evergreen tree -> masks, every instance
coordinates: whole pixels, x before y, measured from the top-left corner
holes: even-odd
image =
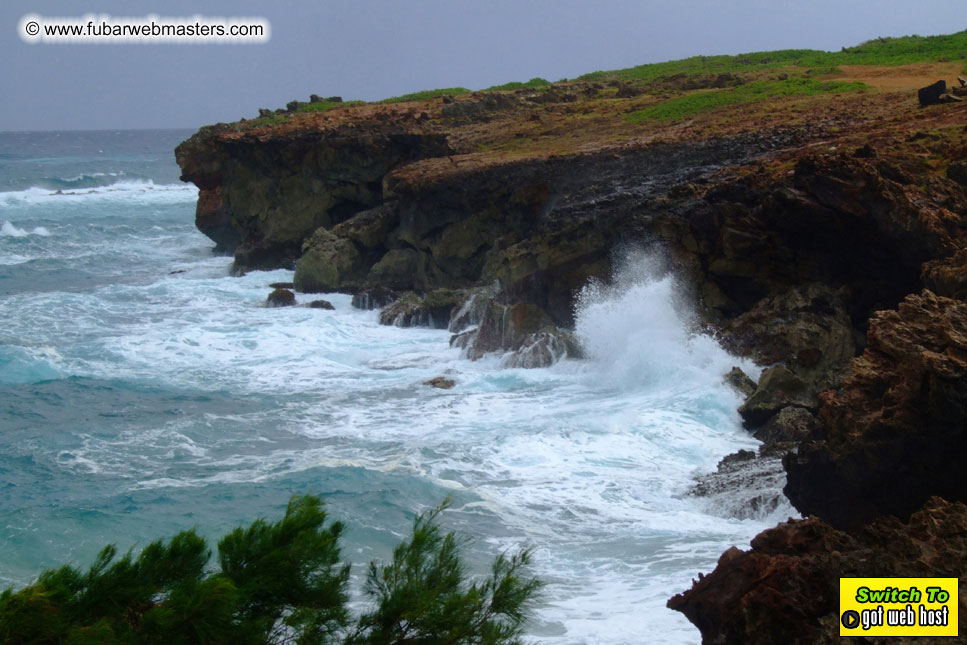
[[[327,515],[318,496],[293,496],[282,520],[271,524],[261,519],[229,533],[218,542],[219,572],[205,571],[211,553],[204,540],[192,530],[179,533],[168,541],[153,541],[135,559],[130,551],[118,559],[116,546],[105,546],[86,573],[68,565],[41,573],[36,582],[16,592],[11,588],[0,594],[0,643],[260,643],[378,645],[419,643],[429,645],[519,643],[523,624],[541,583],[521,572],[531,559],[528,551],[497,558],[486,581],[469,584],[460,556],[460,541],[452,532],[443,536],[436,520],[447,504],[415,519],[412,536],[395,548],[391,564],[371,563],[365,589],[374,609],[352,621],[347,608],[350,565],[341,563],[338,542],[344,527],[339,521],[326,524]]]

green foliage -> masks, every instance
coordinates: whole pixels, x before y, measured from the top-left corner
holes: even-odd
[[[785,81],[755,82],[728,89],[691,93],[626,115],[626,120],[632,123],[640,123],[654,120],[663,121],[676,120],[723,106],[741,104],[790,96],[805,96],[826,93],[837,93],[860,90],[866,87],[864,83],[853,82],[819,81],[812,79],[790,79]]]
[[[503,91],[523,89],[541,89],[549,87],[551,83],[545,79],[539,77],[535,77],[526,82],[511,82],[486,88],[484,91]]]
[[[287,122],[289,118],[288,113],[281,113],[248,120],[243,123],[242,127],[246,129],[253,129],[263,127],[268,127],[282,124]]]
[[[428,100],[441,97],[445,95],[458,95],[470,93],[471,90],[461,87],[456,87],[452,88],[446,88],[422,91],[384,99],[381,103],[395,103],[399,102]]]
[[[333,109],[363,105],[365,101],[355,100],[337,102],[329,101],[310,102],[299,102],[296,112],[301,113],[325,112]]]
[[[801,49],[751,53],[735,55],[701,56],[610,71],[598,71],[580,76],[578,80],[593,81],[614,80],[646,83],[682,74],[689,76],[774,70],[792,66],[817,70],[832,69],[840,65],[870,65],[893,66],[921,62],[967,60],[967,30],[950,35],[923,37],[880,38],[835,52]]]
[[[240,600],[235,618],[245,633],[259,635],[257,642],[264,642],[280,620],[298,633],[320,637],[335,633],[348,622],[346,586],[349,576],[349,565],[340,565],[339,539],[344,527],[337,521],[324,528],[326,514],[318,498],[306,496],[291,499],[282,522],[270,524],[261,519],[257,520],[247,529],[236,529],[221,539],[218,544],[221,575],[230,580],[238,591]]]
[[[150,543],[135,560],[130,552],[118,560],[115,546],[105,547],[86,572],[67,566],[42,573],[36,582],[16,592],[11,588],[0,594],[0,643],[175,643],[296,643],[388,645],[392,643],[459,644],[519,643],[520,631],[540,583],[521,574],[529,559],[528,552],[496,559],[490,577],[481,583],[468,584],[459,551],[459,542],[452,532],[443,536],[435,521],[445,505],[414,520],[413,536],[395,549],[392,564],[381,566],[371,562],[366,592],[375,603],[374,609],[353,622],[346,607],[349,565],[341,564],[338,542],[344,528],[340,522],[326,523],[327,517],[319,497],[294,495],[282,520],[271,524],[261,519],[227,534],[218,544],[219,572],[204,571],[211,554],[204,540],[193,531],[180,532],[166,544],[161,540]]]
[[[466,585],[459,542],[452,532],[443,536],[434,521],[445,505],[415,520],[411,539],[396,546],[391,564],[381,566],[371,562],[366,583],[366,593],[377,606],[359,619],[357,629],[347,642],[357,645],[375,645],[387,643],[474,644],[520,643],[522,626],[527,617],[527,604],[541,586],[537,580],[521,578],[521,570],[531,559],[527,550],[509,558],[502,555],[493,564],[490,577],[481,584]]]

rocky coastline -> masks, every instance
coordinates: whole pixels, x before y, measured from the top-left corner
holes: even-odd
[[[221,124],[204,128],[176,149],[182,177],[200,188],[195,222],[221,253],[233,253],[235,271],[293,267],[295,292],[352,292],[354,306],[380,310],[383,324],[447,328],[471,360],[498,351],[509,366],[539,367],[582,352],[572,333],[574,299],[588,280],[608,282],[622,252],[632,247],[648,250],[691,291],[701,329],[715,334],[727,349],[764,367],[756,383],[737,370],[728,379],[747,396],[739,414],[762,446],[758,453],[732,455],[693,492],[705,496],[750,477],[787,478],[784,493],[808,519],[791,520],[757,536],[750,551],[729,550],[714,571],[668,602],[700,628],[705,643],[836,641],[839,576],[960,576],[961,632],[967,634],[967,480],[960,471],[967,449],[967,107],[957,103],[918,107],[915,90],[803,99],[634,129],[611,117],[640,99],[621,84],[567,83],[541,93],[525,90],[343,108],[322,114],[294,115],[280,125]],[[745,510],[775,503],[758,495]]]

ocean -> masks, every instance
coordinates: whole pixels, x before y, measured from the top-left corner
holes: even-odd
[[[578,303],[576,332],[590,356],[541,369],[506,369],[498,356],[472,362],[450,347],[446,330],[380,326],[375,312],[352,309],[348,295],[299,295],[300,305],[320,297],[332,301],[335,310],[264,307],[270,283],[292,280],[287,270],[230,276],[231,258],[211,254],[213,243],[194,228],[195,186],[181,183],[172,150],[191,130],[0,133],[0,587],[26,585],[43,569],[69,563],[86,567],[104,544],[115,543],[122,551],[194,526],[211,539],[259,517],[279,519],[292,493],[321,494],[332,517],[347,523],[343,556],[353,562],[357,597],[367,561],[387,558],[416,515],[452,498],[443,525],[471,538],[466,559],[481,574],[497,552],[528,546],[534,549],[534,573],[547,583],[528,637],[539,643],[696,643],[700,633],[664,604],[733,544],[744,548],[755,534],[796,512],[787,504],[752,520],[730,517],[728,500],[688,496],[694,476],[713,470],[723,455],[758,444],[741,426],[736,408],[742,400],[721,378],[735,364],[757,372],[696,331],[673,278],[656,274],[647,258],[629,260],[609,287],[590,285]],[[451,391],[427,387],[423,381],[443,374],[457,382]]]

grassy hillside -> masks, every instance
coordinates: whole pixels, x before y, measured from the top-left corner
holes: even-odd
[[[951,35],[920,37],[879,38],[836,52],[802,49],[793,49],[735,55],[700,56],[615,70],[593,72],[554,84],[542,78],[493,86],[479,91],[488,92],[529,90],[539,92],[555,89],[580,91],[577,86],[594,85],[598,90],[581,96],[585,115],[607,110],[607,99],[639,97],[633,104],[625,108],[619,121],[631,125],[677,121],[720,108],[786,98],[861,91],[868,87],[855,78],[857,68],[851,68],[854,79],[844,79],[844,66],[894,67],[919,63],[950,63],[967,75],[967,34],[966,30]],[[248,129],[286,124],[293,115],[342,109],[368,104],[361,101],[333,102],[323,101],[314,103],[299,102],[295,110],[276,110],[274,114],[245,122],[242,127]],[[445,96],[459,97],[471,94],[472,90],[462,87],[451,87],[411,93],[375,102],[382,105],[433,100]],[[936,79],[924,79],[925,84]]]
[[[836,52],[802,49],[750,53],[737,55],[700,56],[609,71],[598,71],[580,76],[577,80],[598,81],[614,80],[646,83],[682,74],[689,76],[730,73],[735,74],[757,71],[779,71],[790,67],[822,73],[832,73],[841,65],[862,65],[895,66],[921,62],[963,61],[967,65],[967,30],[949,35],[923,37],[914,35],[896,38],[880,38]]]

